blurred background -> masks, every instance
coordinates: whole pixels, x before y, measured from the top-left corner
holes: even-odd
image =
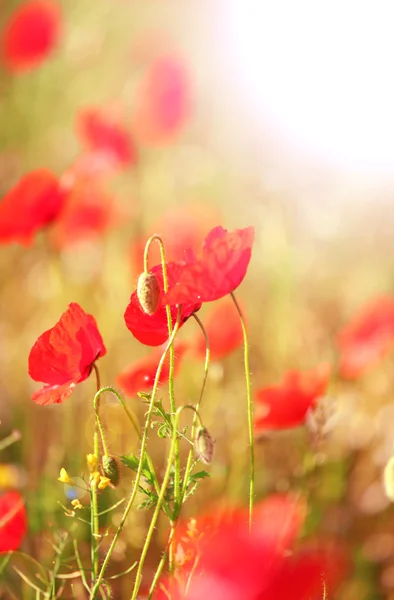
[[[21,67],[5,43],[13,15],[25,3],[20,0],[0,1],[0,27],[3,34],[0,80],[0,196],[5,196],[24,174],[40,168],[51,169],[72,192],[73,200],[64,220],[39,231],[29,245],[2,242],[0,249],[0,440],[17,428],[23,437],[0,455],[0,489],[19,488],[28,502],[29,530],[22,549],[45,565],[53,552],[44,538],[70,523],[57,502],[67,503],[62,484],[56,481],[61,467],[77,477],[85,470],[85,454],[92,451],[94,379],[82,383],[64,405],[43,407],[32,404],[31,395],[38,386],[27,375],[27,357],[38,336],[55,324],[70,302],[77,302],[96,319],[108,352],[99,362],[102,383],[111,385],[124,368],[152,351],[134,339],[124,324],[123,314],[141,271],[144,242],[153,232],[162,234],[170,257],[179,257],[187,244],[198,250],[206,234],[217,224],[230,229],[255,225],[256,239],[248,275],[237,293],[248,321],[253,389],[279,383],[288,370],[308,370],[326,362],[337,365],[336,334],[372,298],[392,295],[394,280],[394,117],[394,88],[391,75],[393,6],[391,2],[317,1],[161,0],[58,0],[52,45],[39,63]],[[355,567],[336,597],[345,600],[394,598],[394,515],[382,483],[382,470],[393,452],[392,427],[393,356],[388,353],[378,366],[350,383],[334,375],[327,392],[338,410],[337,424],[324,443],[322,465],[306,474],[303,464],[310,450],[303,428],[257,436],[257,497],[275,491],[302,490],[309,497],[308,533],[330,535],[349,544]],[[245,503],[248,491],[245,392],[241,344],[213,361],[202,411],[205,423],[216,440],[216,455],[207,480],[185,508],[186,516],[224,499]],[[185,355],[175,384],[181,402],[196,402],[202,381],[204,363],[196,348],[200,335],[195,322],[187,323],[179,336],[192,348]],[[138,447],[136,437],[125,422],[120,408],[107,398],[103,408],[112,452],[125,455]],[[134,512],[114,558],[120,572],[140,550],[150,513]],[[100,152],[100,135],[113,141],[116,160]],[[128,395],[127,403],[141,421],[145,410],[136,395]],[[163,521],[150,562],[154,568],[167,526]],[[164,460],[161,444],[152,436],[151,451],[156,461]],[[133,474],[124,472],[118,498],[128,490]],[[18,599],[22,584],[11,575],[8,585]],[[199,313],[203,322],[214,308],[207,304]],[[100,134],[100,118],[111,134]]]

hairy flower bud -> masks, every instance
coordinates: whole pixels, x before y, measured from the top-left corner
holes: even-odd
[[[160,297],[160,285],[155,273],[148,273],[144,272],[139,277],[137,285],[137,297],[144,312],[149,315],[154,315],[159,305]]]
[[[212,460],[214,451],[214,441],[206,428],[202,427],[199,427],[196,432],[194,443],[194,449],[196,458],[206,464],[210,464]]]
[[[105,454],[102,458],[102,468],[104,476],[109,479],[112,485],[116,487],[119,482],[120,475],[118,461],[112,456],[105,456]]]

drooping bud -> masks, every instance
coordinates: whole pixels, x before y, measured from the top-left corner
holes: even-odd
[[[116,487],[118,485],[120,476],[119,467],[117,460],[112,456],[105,456],[105,454],[102,458],[102,468],[104,476],[109,479],[112,485]]]
[[[139,277],[137,284],[137,297],[144,312],[149,315],[154,315],[159,305],[160,297],[160,285],[158,279],[154,273],[143,272]]]
[[[394,500],[394,457],[391,457],[385,466],[383,478],[384,486],[387,497],[393,502]]]
[[[202,427],[199,427],[196,432],[194,443],[194,449],[196,458],[206,464],[210,464],[212,460],[214,451],[214,441],[206,428]]]

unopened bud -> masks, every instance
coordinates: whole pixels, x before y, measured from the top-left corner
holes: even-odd
[[[159,304],[160,298],[160,285],[158,279],[154,273],[148,273],[144,272],[139,277],[137,285],[137,296],[142,309],[146,314],[151,315],[155,314]]]
[[[116,487],[119,482],[120,475],[118,461],[112,456],[105,456],[105,454],[102,458],[102,468],[104,476],[109,479],[112,485]]]
[[[206,428],[199,427],[196,432],[194,443],[194,449],[197,459],[201,461],[206,464],[210,464],[212,460],[214,451],[214,441]]]

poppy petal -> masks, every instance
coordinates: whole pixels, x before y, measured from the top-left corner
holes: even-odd
[[[23,498],[17,491],[10,491],[0,496],[0,554],[18,550],[27,531],[27,516]]]
[[[32,394],[32,400],[37,404],[43,406],[51,404],[60,404],[70,396],[73,392],[75,387],[75,383],[67,383],[69,384],[57,385],[48,385],[41,388]]]

